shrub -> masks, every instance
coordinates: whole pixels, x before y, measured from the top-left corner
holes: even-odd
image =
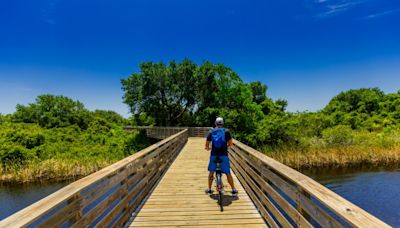
[[[337,126],[330,128],[325,129],[322,133],[322,137],[328,146],[348,146],[353,144],[354,140],[352,129],[349,126],[345,125],[337,125]]]
[[[0,160],[3,166],[8,165],[19,165],[23,164],[27,161],[32,159],[36,157],[32,150],[30,150],[20,145],[12,144],[8,143],[10,144],[4,144],[0,146]]]

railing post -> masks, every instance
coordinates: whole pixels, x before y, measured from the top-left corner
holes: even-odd
[[[78,220],[82,218],[83,212],[82,203],[82,199],[80,195],[80,193],[78,193],[72,197],[70,198],[72,199],[67,200],[67,204],[71,204],[77,201],[78,201],[78,210],[75,211],[73,217],[71,217],[68,221],[68,222],[70,225],[75,224]]]
[[[311,198],[310,194],[305,191],[301,187],[297,186],[296,200],[297,208],[297,209],[299,212],[305,219],[310,220],[311,218],[311,217],[303,208],[301,197],[303,194],[303,197],[305,197],[311,200]]]

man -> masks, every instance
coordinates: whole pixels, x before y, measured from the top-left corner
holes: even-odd
[[[230,172],[230,164],[228,154],[228,146],[233,146],[232,138],[231,134],[228,129],[223,128],[224,120],[220,117],[218,117],[215,122],[216,127],[214,128],[208,133],[206,142],[205,147],[206,150],[210,150],[210,142],[214,142],[212,144],[211,154],[208,167],[209,174],[208,181],[208,189],[206,189],[206,194],[212,194],[212,190],[211,188],[215,170],[216,172],[216,165],[214,161],[217,156],[222,160],[221,165],[221,172],[227,174],[227,179],[232,189],[232,195],[237,195],[238,191],[236,189],[234,185],[233,179]]]

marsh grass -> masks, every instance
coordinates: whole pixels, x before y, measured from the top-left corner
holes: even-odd
[[[78,179],[82,177],[90,174],[99,170],[117,161],[113,160],[91,160],[93,161],[85,160],[72,160],[50,159],[42,161],[30,161],[29,163],[22,165],[10,165],[6,167],[0,165],[0,182],[5,183],[14,183],[37,182],[50,181],[48,180],[57,181],[74,179]]]
[[[389,166],[400,165],[400,135],[399,131],[383,132],[378,133],[362,131],[352,131],[345,134],[342,132],[331,132],[320,137],[303,138],[298,145],[287,145],[277,148],[264,147],[259,149],[269,156],[287,165],[297,169],[308,168],[348,167],[365,166],[373,167],[376,166]]]
[[[400,164],[400,147],[386,148],[372,147],[366,148],[351,146],[353,147],[341,148],[322,148],[318,150],[313,149],[308,151],[301,151],[291,150],[266,152],[267,155],[289,166],[297,169],[308,168],[354,167],[359,166],[391,166]]]

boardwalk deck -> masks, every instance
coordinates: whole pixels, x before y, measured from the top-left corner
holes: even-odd
[[[209,152],[204,151],[204,138],[189,138],[188,142],[151,195],[146,201],[141,209],[133,214],[129,227],[175,227],[179,226],[190,227],[261,227],[266,227],[265,223],[252,202],[237,179],[235,175],[233,175],[236,187],[239,191],[239,196],[233,197],[229,194],[231,190],[225,176],[224,178],[225,190],[226,193],[224,205],[224,212],[220,212],[216,196],[210,196],[204,193],[207,184],[207,167]]]

